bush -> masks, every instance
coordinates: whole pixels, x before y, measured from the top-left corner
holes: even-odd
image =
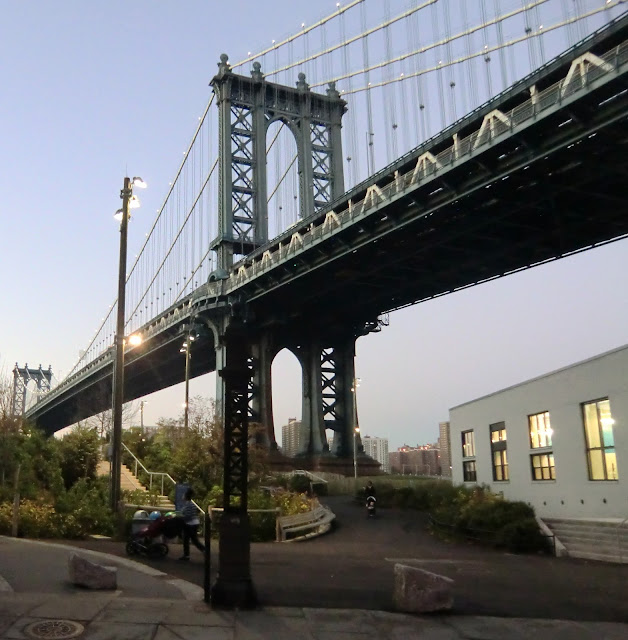
[[[311,487],[310,480],[307,476],[303,475],[294,475],[289,478],[288,484],[288,489],[294,492],[299,493],[309,493]]]
[[[517,553],[543,552],[550,553],[550,544],[548,540],[541,532],[535,518],[531,517],[506,523],[495,536],[495,545]]]
[[[29,538],[67,538],[74,539],[83,538],[90,534],[112,535],[114,528],[114,518],[109,509],[107,484],[105,478],[90,482],[84,479],[77,482],[71,489],[60,496],[55,503],[47,497],[37,500],[24,499],[20,502],[19,511],[18,536]],[[0,506],[0,534],[11,535],[13,506],[12,502],[2,502]]]

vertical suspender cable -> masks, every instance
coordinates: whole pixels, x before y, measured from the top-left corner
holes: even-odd
[[[486,34],[487,31],[485,27],[483,30],[485,46],[485,50],[484,59],[486,71],[487,85],[487,91],[488,95],[484,99],[490,99],[493,95],[491,75],[490,65],[491,59],[490,55],[488,52],[489,46]],[[486,13],[485,0],[481,0],[481,17],[483,26],[487,22]]]
[[[366,92],[367,120],[367,125],[368,129],[366,133],[367,162],[368,172],[369,176],[373,174],[375,170],[375,157],[374,152],[372,102],[370,83],[369,61],[368,48],[368,35],[362,37],[362,49],[365,73],[365,80],[367,88]],[[364,4],[361,6],[362,30],[366,32],[366,17]]]
[[[507,89],[509,85],[508,78],[506,58],[506,51],[504,45],[503,29],[502,20],[500,19],[501,13],[500,0],[494,0],[495,25],[497,33],[497,39],[499,47],[500,65],[502,80],[502,90]]]
[[[440,58],[442,54],[439,47],[434,49],[437,61],[436,80],[438,84],[439,96],[440,112],[441,120],[440,125],[441,129],[445,129],[446,122],[445,99],[444,100],[442,61]],[[440,37],[440,33],[438,15],[438,4],[436,5],[432,5],[432,27],[433,31],[432,35],[435,42],[439,41]]]
[[[456,121],[457,117],[456,94],[455,90],[456,86],[455,79],[455,67],[452,63],[451,42],[451,18],[449,10],[450,2],[445,2],[444,7],[446,31],[445,30],[446,42],[446,49],[449,78],[449,83],[451,99],[451,111],[450,122]]]

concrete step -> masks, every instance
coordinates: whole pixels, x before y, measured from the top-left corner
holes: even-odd
[[[622,521],[618,519],[592,520],[577,519],[548,519],[544,521],[567,551],[569,556],[600,561],[628,563],[628,525],[620,526]]]
[[[628,564],[628,552],[621,555],[616,554],[577,550],[569,550],[569,556],[571,557],[606,562]]]
[[[145,494],[147,498],[146,503],[149,502],[148,497],[149,493],[147,488],[135,477],[130,469],[122,464],[121,473],[120,486],[122,490],[131,491],[140,491]],[[155,506],[163,509],[174,510],[174,505],[167,496],[158,496]],[[110,463],[107,461],[100,461],[96,471],[97,475],[104,475],[108,476],[110,473]],[[153,498],[152,502],[156,502]]]

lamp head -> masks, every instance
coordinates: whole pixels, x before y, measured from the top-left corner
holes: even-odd
[[[147,188],[147,183],[140,177],[135,176],[137,177],[133,177],[132,181],[132,185],[135,187],[142,188]]]

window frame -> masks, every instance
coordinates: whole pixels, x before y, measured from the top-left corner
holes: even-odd
[[[505,421],[500,421],[489,425],[489,429],[491,452],[491,463],[493,482],[508,482],[510,481],[507,451],[507,431]],[[495,454],[498,454],[501,464],[495,464]],[[501,469],[502,478],[498,478],[498,469]],[[497,439],[494,439],[494,434],[498,434]]]
[[[474,429],[467,429],[461,432],[462,464],[463,478],[463,482],[477,482],[477,467],[476,460],[475,437]],[[470,437],[468,440],[467,437],[470,433]],[[469,448],[472,450],[469,452]]]
[[[530,460],[532,481],[537,482],[552,482],[556,480],[555,463],[554,454],[552,450],[544,450],[534,449],[534,453],[530,454]],[[543,457],[547,457],[548,461],[548,465],[546,466],[539,465],[539,467],[534,467],[534,458],[542,459]],[[541,472],[541,477],[535,477],[535,472],[538,468]],[[543,470],[547,468],[549,477],[543,477]],[[551,458],[551,465],[550,462],[550,456]]]
[[[548,409],[544,411],[538,412],[528,415],[528,433],[530,449],[536,450],[553,449],[553,444],[552,437],[553,433],[553,429],[551,428],[550,413]],[[544,430],[546,440],[547,444],[542,444],[534,445],[532,430],[532,421],[535,417],[537,420],[537,430],[536,428],[537,437],[540,443],[540,432],[538,429],[538,416],[547,416],[546,428]]]
[[[600,414],[600,403],[604,402],[608,402],[608,409],[612,419],[612,413],[610,405],[610,398],[607,396],[581,403],[581,408],[582,424],[584,433],[585,449],[585,453],[587,461],[588,479],[592,482],[617,482],[619,478],[617,463],[615,439],[613,428],[614,420],[611,424],[610,430],[613,442],[609,445],[605,445],[604,431]],[[596,414],[597,432],[597,436],[599,440],[599,446],[591,446],[589,439],[589,431],[587,427],[587,418],[586,407],[591,406],[595,406]],[[592,452],[601,452],[601,465],[604,473],[604,477],[593,477],[593,467]],[[615,476],[610,478],[607,464],[606,452],[615,454]]]

